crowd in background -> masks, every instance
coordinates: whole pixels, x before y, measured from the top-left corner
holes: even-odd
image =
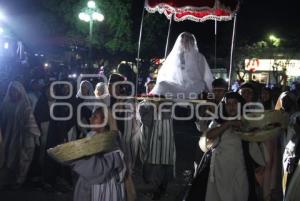
[[[78,106],[83,103],[100,102],[112,108],[114,104],[125,102],[135,108],[139,105],[138,115],[130,120],[117,120],[116,124],[121,136],[121,145],[128,176],[132,174],[136,160],[140,159],[143,165],[145,182],[153,184],[152,199],[157,200],[165,193],[169,182],[175,175],[176,153],[181,151],[176,149],[171,114],[165,111],[160,120],[152,118],[153,110],[146,100],[137,104],[134,99],[118,99],[112,96],[112,86],[115,82],[128,80],[135,81],[134,75],[120,75],[125,73],[121,71],[120,74],[111,74],[108,83],[95,78],[82,80],[78,89],[74,80],[67,79],[73,86],[74,90],[70,97],[63,100],[52,96],[68,96],[72,91],[68,85],[57,85],[51,88],[51,82],[40,79],[33,80],[29,83],[23,83],[19,81],[12,81],[2,86],[0,117],[1,136],[0,143],[0,188],[19,188],[25,184],[31,185],[51,191],[57,191],[66,192],[72,190],[75,183],[78,179],[78,175],[71,171],[71,167],[60,164],[47,155],[46,150],[67,142],[87,137],[92,130],[79,124],[77,116]],[[206,122],[195,119],[200,134],[206,133],[206,139],[214,142],[218,138],[222,139],[214,150],[223,150],[218,152],[204,152],[199,149],[195,160],[201,167],[196,176],[200,180],[196,185],[202,190],[195,194],[191,191],[188,196],[190,200],[204,196],[203,200],[213,201],[226,200],[246,201],[250,196],[252,201],[257,200],[282,200],[288,188],[300,156],[299,131],[299,106],[300,84],[296,82],[283,90],[280,86],[271,88],[255,82],[242,83],[236,92],[228,91],[228,84],[222,79],[215,79],[212,84],[212,91],[215,96],[212,101],[218,104],[224,104],[227,115],[234,117],[237,103],[261,102],[266,110],[281,110],[287,113],[289,117],[289,126],[273,139],[259,145],[259,150],[265,149],[263,159],[254,157],[251,153],[250,145],[232,136],[232,127],[240,127],[239,122],[229,122],[220,118],[214,122]],[[93,124],[94,120],[90,118],[98,112],[93,105],[86,104],[80,109],[80,121],[85,124]],[[69,116],[70,108],[63,106],[55,106],[51,112],[51,106],[56,103],[68,103],[72,106],[73,116],[67,120],[52,119],[53,114],[57,118]],[[130,94],[130,90],[123,85],[115,89],[116,94],[123,96]],[[145,94],[148,94],[155,85],[155,81],[151,80],[145,84],[146,88]],[[234,178],[234,188],[224,188]],[[218,169],[221,164],[231,164],[229,168]],[[117,160],[109,158],[119,156],[114,153],[106,157],[110,160]],[[207,158],[206,163],[200,162],[199,156]],[[122,117],[129,115],[127,111],[118,113]],[[87,96],[94,97],[90,99],[84,98]],[[122,174],[122,167],[118,173]],[[219,198],[224,195],[226,199]],[[99,187],[98,192],[104,187]],[[231,175],[232,169],[235,175]]]

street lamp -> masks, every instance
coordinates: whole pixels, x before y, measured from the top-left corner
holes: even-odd
[[[84,10],[78,14],[79,19],[85,22],[89,22],[89,61],[90,59],[89,63],[91,62],[92,52],[92,46],[93,28],[93,22],[96,21],[101,22],[104,20],[104,16],[97,7],[97,6],[95,2],[96,1],[90,0],[87,3],[87,8],[84,8]]]
[[[275,47],[278,47],[279,46],[281,41],[279,37],[278,39],[275,35],[271,34],[269,37],[269,39]]]

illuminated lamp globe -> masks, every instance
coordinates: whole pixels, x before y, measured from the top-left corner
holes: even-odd
[[[89,22],[91,19],[89,15],[83,12],[79,13],[79,19],[86,22]]]
[[[100,22],[104,20],[104,17],[101,13],[95,12],[92,14],[92,19],[95,20],[100,21]]]
[[[90,2],[89,0],[87,4],[88,8],[95,9],[96,8],[96,4],[95,1],[90,0]]]

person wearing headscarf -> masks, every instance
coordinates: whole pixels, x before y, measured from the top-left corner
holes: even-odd
[[[208,130],[204,132],[199,142],[199,146],[205,153],[205,158],[196,168],[194,178],[199,181],[189,192],[187,201],[246,201],[250,200],[253,201],[257,200],[255,192],[255,187],[254,160],[256,161],[260,156],[252,152],[248,142],[244,142],[235,131],[241,128],[241,122],[238,120],[243,111],[242,111],[244,103],[242,96],[235,92],[227,92],[219,105],[219,117],[211,123]]]
[[[75,113],[76,115],[80,112],[80,119],[77,119],[78,122],[80,120],[82,124],[88,125],[89,123],[89,118],[91,117],[94,107],[93,102],[94,104],[95,98],[94,89],[92,83],[86,80],[81,81],[77,94],[76,95]],[[78,124],[77,127],[77,138],[80,138],[85,137],[89,130],[88,129],[83,127]],[[78,108],[81,104],[87,104],[82,107],[81,110],[79,112]]]
[[[82,80],[84,81],[81,81],[78,91],[76,95],[77,98],[81,98],[85,100],[88,100],[89,95],[90,96],[94,96],[94,91],[92,83],[86,80]]]
[[[103,82],[99,82],[99,84],[98,82],[95,88],[94,95],[95,93],[96,100],[98,100],[103,103],[107,106],[111,105],[110,104],[110,97],[108,89],[108,85],[107,84]]]
[[[13,185],[19,186],[23,184],[26,179],[27,174],[34,155],[34,149],[39,140],[40,132],[35,120],[29,99],[23,86],[20,82],[14,81],[10,83],[4,99],[1,106],[0,113],[0,124],[3,141],[0,152],[0,185]]]
[[[63,179],[71,181],[70,176],[67,171],[65,171],[63,167],[47,154],[46,150],[48,149],[64,143],[68,141],[68,136],[67,134],[70,129],[75,123],[75,118],[71,118],[70,120],[58,120],[54,117],[59,118],[66,117],[73,111],[69,111],[68,107],[55,105],[63,102],[68,103],[72,101],[70,99],[58,100],[53,97],[54,95],[59,96],[64,96],[68,95],[70,90],[68,85],[54,85],[52,93],[50,88],[51,84],[50,83],[45,86],[43,92],[36,105],[34,113],[37,123],[41,131],[41,144],[39,148],[38,163],[41,172],[43,187],[49,189],[53,188],[57,188],[56,190],[62,191],[67,190],[67,188],[63,189],[61,185],[59,188],[59,182],[64,180]],[[75,117],[77,116],[73,114]]]
[[[186,32],[182,32],[178,37],[172,50],[164,62],[158,73],[156,85],[151,92],[151,94],[159,95],[163,95],[170,94],[175,98],[183,95],[187,99],[191,97],[196,95],[196,97],[200,94],[205,91],[212,91],[212,86],[213,76],[211,72],[210,68],[205,58],[198,50],[197,43],[195,38],[193,34]]]

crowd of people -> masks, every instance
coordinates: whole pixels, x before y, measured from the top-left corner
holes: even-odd
[[[299,110],[300,84],[294,83],[290,88],[270,87],[254,82],[242,83],[237,91],[228,90],[228,83],[221,78],[213,79],[205,59],[197,54],[196,44],[184,47],[175,45],[172,51],[179,48],[194,49],[188,57],[180,56],[176,64],[181,66],[172,74],[168,69],[160,68],[175,82],[166,82],[166,76],[145,83],[147,96],[141,100],[130,96],[133,89],[121,82],[132,79],[117,73],[111,74],[107,83],[102,80],[82,80],[77,90],[73,90],[77,83],[68,84],[64,83],[54,85],[50,82],[45,84],[34,79],[27,89],[20,81],[11,81],[1,102],[0,115],[0,189],[4,188],[17,189],[25,185],[31,184],[49,191],[69,191],[74,189],[74,201],[98,201],[137,200],[132,176],[138,161],[142,164],[143,181],[153,187],[147,195],[153,200],[159,200],[167,192],[169,182],[176,177],[176,154],[182,150],[177,150],[174,135],[174,116],[172,108],[175,99],[169,99],[161,93],[173,88],[173,93],[183,93],[185,101],[190,101],[187,97],[190,93],[186,89],[197,92],[198,88],[203,92],[211,92],[214,96],[205,100],[217,106],[219,115],[213,120],[204,120],[196,116],[191,117],[199,131],[199,147],[197,144],[197,153],[189,153],[195,156],[195,171],[183,199],[187,201],[275,201],[284,199],[289,189],[300,157],[299,127],[300,119]],[[243,140],[235,132],[243,126],[237,114],[243,110],[245,103],[261,103],[264,110],[280,110],[288,116],[289,126],[280,130],[280,134],[275,134],[265,142],[251,142]],[[118,133],[118,145],[109,152],[97,154],[63,164],[56,161],[47,154],[47,150],[61,144],[91,136],[104,134],[106,130]],[[180,80],[176,76],[187,69],[189,64],[193,66],[198,62],[207,66],[196,74],[189,70]],[[203,118],[211,108],[207,104],[205,107],[195,107]],[[183,42],[196,40],[191,36],[180,35]],[[172,65],[177,54],[176,51],[170,54],[174,58],[167,61],[166,65]],[[99,127],[105,120],[108,119],[108,124]],[[175,106],[184,110],[189,106]],[[197,62],[190,62],[196,56]],[[188,81],[183,77],[193,77]],[[198,80],[198,74],[203,76]],[[183,83],[178,85],[173,83]]]

